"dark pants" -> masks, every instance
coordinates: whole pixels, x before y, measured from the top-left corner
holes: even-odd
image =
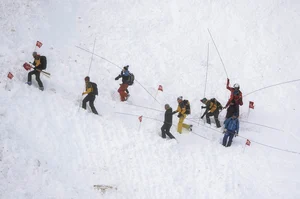
[[[172,139],[176,139],[175,138],[170,132],[171,125],[169,124],[165,124],[165,122],[161,128],[162,134],[162,138],[166,138],[166,134],[167,135]]]
[[[214,116],[214,117],[216,124],[217,128],[221,127],[220,122],[218,118],[219,114],[219,109],[217,109],[212,113],[210,112],[206,114],[206,120],[208,124],[211,124],[210,118],[208,117],[213,116]]]
[[[36,70],[34,70],[28,73],[28,82],[31,82],[32,78],[32,75],[35,75],[36,76],[36,80],[38,83],[39,87],[43,87],[43,84],[40,79],[40,72]]]
[[[223,140],[223,144],[222,142],[223,146],[228,147],[230,147],[235,133],[231,131],[229,131],[227,130],[224,135]],[[227,141],[227,140],[229,136],[229,139],[228,144]],[[225,144],[227,143],[227,145]]]
[[[231,105],[227,108],[226,119],[227,119],[233,116],[236,111],[239,117],[239,105]]]
[[[89,104],[93,113],[95,114],[99,114],[98,113],[95,108],[94,105],[95,95],[91,94],[88,94],[83,100],[82,104],[82,108],[86,109],[86,103],[89,102]]]

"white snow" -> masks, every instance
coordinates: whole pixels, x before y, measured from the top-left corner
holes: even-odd
[[[53,0],[49,1],[27,0],[1,0],[0,5],[0,154],[0,199],[31,198],[146,198],[173,199],[192,198],[300,198],[300,163],[299,98],[300,80],[258,90],[273,85],[299,79],[300,5],[297,0],[257,0],[189,1],[153,0],[137,1]],[[230,94],[226,87],[227,75],[232,84],[239,83],[244,95],[244,104],[241,108],[241,124],[239,136],[235,138],[231,147],[226,148],[219,144],[223,136],[221,129],[216,129],[214,123],[210,126],[198,119],[202,113],[200,99],[216,97],[224,106]],[[193,132],[176,133],[178,118],[174,114],[171,132],[178,141],[161,138],[160,128],[164,117],[164,104],[169,103],[174,110],[177,106],[176,98],[181,95],[191,102],[192,112],[185,121],[194,125]],[[40,76],[46,91],[40,92],[34,76],[32,86],[26,85],[27,73],[22,66],[24,62],[29,62],[37,40],[44,44],[36,50],[47,57],[48,65],[46,71],[51,73],[51,77]],[[88,75],[98,84],[99,94],[95,101],[96,110],[103,116],[95,116],[91,111],[80,109],[84,87],[84,78]],[[127,102],[120,102],[117,91],[120,81],[114,80],[124,65],[130,65],[129,70],[135,74],[136,82],[129,88],[131,96]],[[112,186],[103,192],[93,185]],[[248,110],[248,101],[254,101],[255,109]],[[222,111],[219,118],[223,123],[226,111]],[[15,76],[12,80],[6,78],[9,71]],[[164,91],[156,91],[159,85],[163,85]],[[245,145],[247,138],[252,142],[250,147]],[[222,62],[214,45],[213,40],[218,48]],[[92,53],[95,41],[94,55],[91,63]],[[142,115],[143,119],[140,124],[138,117]]]

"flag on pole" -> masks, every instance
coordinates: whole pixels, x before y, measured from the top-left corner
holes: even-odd
[[[254,102],[250,101],[249,102],[249,108],[254,109]]]
[[[26,70],[28,71],[29,70],[32,68],[30,64],[26,63],[24,63],[23,66],[25,69]]]
[[[247,139],[246,144],[246,145],[250,146],[251,142],[249,139]]]
[[[37,40],[36,45],[37,47],[41,48],[42,44],[43,46],[42,42],[38,41]]]
[[[10,71],[7,76],[10,80],[11,79],[14,77],[12,73]]]
[[[141,123],[142,121],[142,116],[139,116],[138,118]]]
[[[162,85],[159,85],[158,90],[163,91],[163,89]]]

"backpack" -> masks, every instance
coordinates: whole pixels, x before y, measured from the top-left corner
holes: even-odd
[[[134,74],[129,72],[129,77],[127,83],[127,84],[131,86],[132,85],[133,85],[135,77],[134,78]]]
[[[237,119],[228,118],[227,121],[225,121],[227,124],[227,126],[226,126],[229,131],[234,131],[238,130],[239,120]]]
[[[189,115],[191,112],[190,108],[190,104],[188,100],[183,100],[183,104],[184,104],[186,110],[185,114]]]
[[[95,95],[98,95],[98,91],[97,84],[93,82],[90,82],[92,86],[93,92],[91,92]]]
[[[41,64],[42,64],[41,67],[44,71],[47,67],[47,60],[45,56],[40,56]]]
[[[217,107],[217,109],[222,110],[223,108],[223,107],[219,101],[218,101],[214,98],[213,97],[210,101],[214,103]]]

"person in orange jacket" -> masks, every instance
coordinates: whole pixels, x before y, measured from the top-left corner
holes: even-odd
[[[181,96],[180,95],[177,99],[178,105],[177,110],[172,112],[174,113],[172,114],[179,113],[177,116],[179,119],[178,125],[177,128],[178,133],[182,134],[182,128],[185,128],[189,130],[190,131],[192,131],[192,126],[194,125],[190,125],[183,123],[185,118],[186,118],[187,114],[186,113],[186,109],[185,105],[183,101],[183,97]]]
[[[227,83],[226,88],[231,92],[230,97],[224,108],[224,109],[228,109],[227,110],[226,118],[228,118],[232,117],[233,113],[236,113],[238,118],[239,114],[239,106],[242,106],[243,104],[242,91],[241,93],[239,84],[235,83],[232,88],[229,85],[230,81],[227,77]]]

